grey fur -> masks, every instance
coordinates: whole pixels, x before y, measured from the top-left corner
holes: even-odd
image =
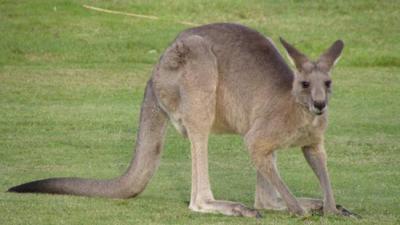
[[[286,210],[297,215],[305,215],[314,210],[321,210],[328,214],[351,215],[345,208],[336,206],[326,166],[326,157],[323,143],[325,130],[327,126],[327,107],[331,91],[331,69],[341,54],[344,45],[342,41],[337,41],[316,61],[312,61],[285,40],[280,39],[296,68],[294,71],[289,67],[272,42],[259,33],[247,27],[235,24],[212,24],[189,29],[182,32],[165,52],[156,66],[148,84],[143,102],[135,156],[127,172],[116,179],[105,181],[86,180],[79,178],[57,178],[28,183],[9,189],[16,192],[39,192],[122,198],[133,197],[143,191],[157,167],[160,158],[167,117],[179,132],[190,140],[192,157],[192,190],[189,208],[194,211],[218,213],[241,216],[259,217],[260,213],[239,203],[214,199],[210,185],[208,171],[208,136],[211,132],[218,133],[235,133],[243,137],[257,171],[257,179],[255,208]],[[298,146],[302,148],[305,158],[319,179],[324,195],[323,200],[301,198],[297,199],[293,196],[280,177],[275,161],[275,151],[290,146]]]

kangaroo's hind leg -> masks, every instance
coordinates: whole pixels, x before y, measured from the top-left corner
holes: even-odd
[[[216,93],[218,82],[218,74],[216,57],[213,53],[209,44],[202,38],[196,35],[187,37],[181,37],[166,51],[154,76],[156,86],[159,100],[165,110],[175,125],[183,134],[189,138],[191,144],[192,166],[192,186],[190,203],[189,208],[194,211],[212,213],[221,213],[227,215],[258,217],[259,215],[256,210],[250,209],[239,203],[225,201],[215,200],[211,190],[208,169],[208,137],[215,118],[216,98]]]

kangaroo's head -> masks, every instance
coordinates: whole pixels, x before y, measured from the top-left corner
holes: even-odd
[[[332,84],[330,72],[333,67],[337,62],[340,57],[344,44],[340,39],[333,43],[333,45],[315,61],[310,60],[303,54],[294,47],[281,38],[280,39],[288,54],[288,57],[294,66],[296,67],[294,79],[292,86],[292,93],[297,102],[307,107],[312,114],[321,115],[326,111],[332,87]]]

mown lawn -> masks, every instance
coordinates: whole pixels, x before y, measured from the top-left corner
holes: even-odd
[[[400,224],[400,215],[400,5],[397,1],[273,1],[227,1],[148,1],[116,0],[112,1],[0,0],[0,224],[252,224]],[[139,111],[145,83],[158,57],[178,33],[188,27],[176,21],[187,21],[199,24],[218,22],[236,22],[250,26],[269,36],[277,43],[281,35],[312,57],[316,57],[336,39],[341,38],[346,42],[345,52],[334,74],[334,94],[330,107],[330,126],[325,140],[329,158],[328,162],[337,202],[362,215],[363,219],[358,220],[345,218],[313,216],[305,220],[283,213],[263,211],[264,219],[238,218],[190,212],[187,207],[190,195],[190,158],[189,143],[170,128],[160,168],[145,192],[136,199],[124,200],[27,194],[19,195],[4,192],[11,186],[36,179],[57,176],[77,176],[97,178],[110,178],[123,172],[130,160],[135,139]],[[212,136],[210,140],[210,165],[211,181],[216,198],[240,201],[251,207],[254,200],[255,172],[240,138],[235,136]],[[321,197],[317,181],[298,150],[279,152],[279,167],[286,182],[296,196]],[[120,11],[158,16],[158,21],[85,10],[84,4]]]

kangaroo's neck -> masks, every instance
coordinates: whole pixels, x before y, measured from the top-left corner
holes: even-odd
[[[263,120],[265,124],[260,127],[266,127],[270,130],[273,130],[274,137],[277,144],[276,148],[298,147],[314,145],[323,141],[324,137],[324,132],[327,126],[327,114],[320,115],[316,115],[310,112],[308,108],[298,102],[294,96],[289,95],[288,98],[281,102],[282,104],[277,105],[274,110],[277,110],[272,113],[270,117],[267,117]]]

